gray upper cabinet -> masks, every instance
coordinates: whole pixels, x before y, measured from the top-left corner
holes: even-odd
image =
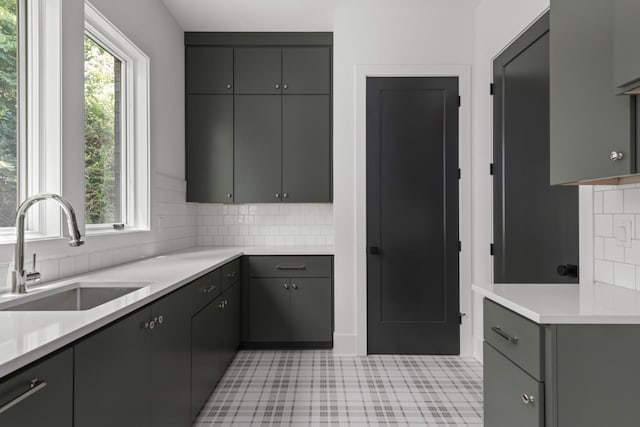
[[[0,382],[0,407],[7,408],[0,413],[0,426],[28,426],[67,427],[73,425],[73,349],[68,349],[37,363],[23,371]]]
[[[235,95],[235,149],[234,172],[235,201],[240,203],[253,202],[272,203],[281,201],[281,167],[282,163],[281,150],[282,131],[281,126],[281,103],[282,97],[278,95]]]
[[[331,169],[326,166],[331,164],[331,146],[330,129],[327,125],[330,121],[330,100],[328,95],[297,95],[282,97],[282,183],[283,201],[291,203],[322,202],[331,202]]]
[[[186,72],[187,94],[233,94],[233,48],[221,47],[190,46],[186,48]]]
[[[292,47],[282,49],[282,72],[283,94],[329,94],[331,89],[330,77],[331,73],[330,48],[326,47]]]
[[[582,0],[551,0],[550,59],[550,184],[573,183],[625,175],[635,173],[634,147],[631,140],[631,120],[630,97],[616,96],[612,88],[614,77],[614,56],[613,52],[614,34],[613,3],[606,1],[590,2],[586,3]]]
[[[281,71],[282,61],[280,48],[266,48],[243,47],[239,48],[235,48],[235,94],[280,94],[282,90],[282,80]]]
[[[623,93],[630,91],[637,94],[640,86],[640,45],[637,40],[640,40],[640,27],[638,24],[638,18],[640,15],[640,2],[636,0],[614,0],[614,32],[615,87],[614,89],[616,93]]]
[[[233,125],[234,121],[233,110],[233,95],[187,95],[187,130],[186,147],[187,201],[191,202],[220,203],[233,203],[234,184],[233,179],[234,146]]]

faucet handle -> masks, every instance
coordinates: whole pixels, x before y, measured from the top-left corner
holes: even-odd
[[[40,273],[36,271],[36,253],[33,253],[33,257],[32,270],[31,272],[26,273],[25,278],[27,282],[31,282],[36,283],[40,281],[41,275]]]

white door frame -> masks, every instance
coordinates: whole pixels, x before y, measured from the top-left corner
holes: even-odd
[[[355,199],[356,217],[356,269],[355,273],[356,285],[356,355],[367,355],[367,299],[366,202],[366,77],[459,77],[459,91],[462,101],[459,113],[459,166],[462,170],[462,177],[459,184],[459,226],[462,249],[460,256],[460,311],[467,314],[463,319],[460,334],[460,346],[461,356],[472,356],[471,285],[471,127],[471,67],[467,65],[355,65],[356,87],[356,167],[355,171],[356,183]]]

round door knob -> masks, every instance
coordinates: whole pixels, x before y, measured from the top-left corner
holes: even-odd
[[[232,194],[231,193],[227,193],[226,197],[227,195],[227,198],[231,198],[232,196]]]
[[[534,404],[535,400],[535,397],[531,395],[532,396],[525,394],[527,393],[523,393],[522,396],[522,402],[525,404]]]
[[[291,285],[292,289],[297,290],[298,288],[299,287],[295,284],[293,284]]]
[[[624,158],[624,154],[622,152],[612,151],[611,151],[609,155],[609,159],[612,161],[616,161],[621,160]]]
[[[288,196],[288,193],[284,193],[283,196],[284,198],[288,198],[289,194]]]
[[[284,89],[288,89],[288,84],[284,84],[283,87]]]
[[[289,288],[289,285],[287,284],[283,284],[283,288],[286,290],[290,289]]]
[[[231,84],[227,84],[226,87],[227,89],[231,89],[232,87],[232,85]]]
[[[280,85],[278,84],[276,84],[275,87],[276,89],[280,89]]]

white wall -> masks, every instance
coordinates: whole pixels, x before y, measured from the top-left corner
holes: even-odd
[[[152,231],[111,236],[88,237],[82,248],[68,248],[66,239],[28,243],[26,247],[27,254],[38,252],[43,282],[105,267],[137,258],[194,246],[196,242],[196,207],[185,204],[184,163],[184,55],[183,32],[161,2],[154,0],[93,0],[92,4],[150,57],[151,68],[150,85],[151,173]],[[83,56],[84,6],[83,0],[62,0],[62,73],[63,158],[63,196],[69,198],[82,220],[84,213],[84,182],[83,178],[84,150]],[[0,292],[7,268],[13,257],[13,245],[0,245]]]
[[[336,354],[355,354],[358,339],[356,329],[356,261],[359,253],[365,251],[364,245],[356,241],[356,227],[365,219],[356,217],[355,134],[356,123],[355,74],[355,65],[423,64],[438,65],[471,64],[473,60],[474,10],[475,2],[459,2],[428,0],[399,0],[392,2],[380,0],[356,0],[340,5],[336,11],[334,25],[334,183],[335,265],[335,321],[334,350]]]
[[[473,184],[472,192],[473,196],[472,220],[473,240],[473,283],[491,283],[493,261],[489,253],[489,246],[492,241],[492,179],[487,171],[492,160],[492,101],[489,92],[489,84],[492,80],[492,63],[494,58],[549,7],[549,0],[483,0],[476,10],[474,78],[473,85],[473,133],[474,137],[472,154]],[[473,336],[474,356],[482,360],[482,297],[473,294]]]

